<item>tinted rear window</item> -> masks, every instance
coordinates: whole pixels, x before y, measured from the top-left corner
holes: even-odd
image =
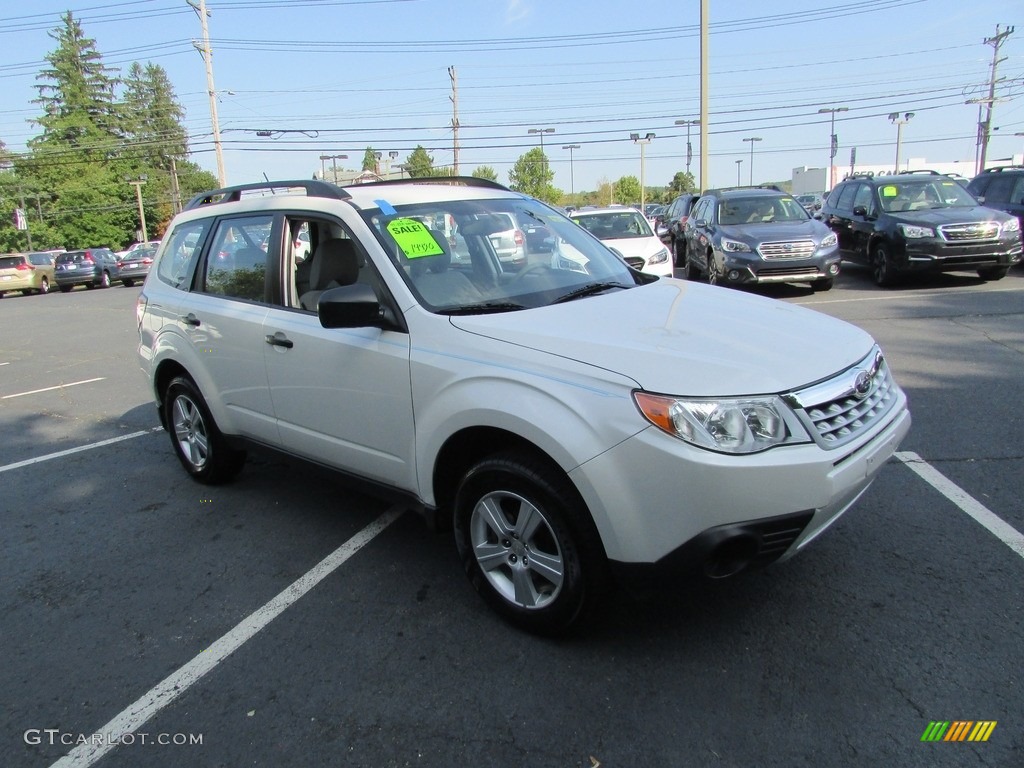
[[[6,256],[4,257],[0,257],[0,269],[9,269],[16,268],[19,264],[23,263],[23,258],[20,256]]]

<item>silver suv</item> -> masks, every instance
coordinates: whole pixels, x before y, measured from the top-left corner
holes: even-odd
[[[171,224],[138,300],[139,359],[174,451],[186,472],[202,483],[226,482],[243,469],[246,445],[259,444],[332,467],[403,496],[436,527],[450,529],[470,582],[496,611],[517,626],[545,634],[566,630],[597,605],[605,588],[619,579],[655,577],[672,584],[693,573],[722,577],[793,556],[858,499],[910,429],[908,406],[876,344],[859,328],[796,306],[634,271],[601,242],[545,204],[481,179],[447,178],[338,187],[312,180],[219,189],[197,197]],[[552,252],[532,253],[521,267],[510,271],[495,248],[494,235],[507,230],[509,217],[549,229]],[[309,232],[310,256],[304,259],[294,245],[298,231]],[[751,327],[776,340],[770,345],[750,345]],[[692,334],[694,316],[708,332]]]

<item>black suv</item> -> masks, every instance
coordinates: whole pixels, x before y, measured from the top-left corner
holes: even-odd
[[[674,262],[674,266],[678,268],[685,266],[685,241],[683,229],[693,206],[700,196],[696,193],[685,193],[676,197],[666,208],[662,215],[661,228],[657,232],[661,240],[668,246]]]
[[[775,187],[739,187],[707,191],[693,207],[684,228],[686,278],[693,280],[706,273],[709,283],[734,285],[791,282],[807,282],[816,290],[830,290],[839,271],[841,259],[837,247],[837,237],[823,223],[811,217],[794,197]]]
[[[821,217],[837,235],[842,258],[872,266],[875,283],[882,286],[892,285],[901,275],[914,272],[972,270],[985,280],[998,280],[1005,276],[1010,266],[1021,259],[1020,222],[1012,216],[984,207],[954,179],[931,171],[879,176],[855,175],[839,183],[829,195],[821,211]]]
[[[1003,166],[986,169],[968,183],[967,188],[983,205],[1015,215],[1024,228],[1024,166]]]

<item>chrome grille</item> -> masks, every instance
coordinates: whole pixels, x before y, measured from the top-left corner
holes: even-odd
[[[991,221],[944,225],[939,227],[939,232],[945,240],[954,242],[977,241],[989,241],[998,239],[1000,228],[998,222]]]
[[[803,414],[814,438],[824,448],[837,448],[850,442],[880,421],[894,404],[897,398],[897,389],[882,355],[877,349],[854,368],[830,381],[799,393],[795,397],[803,408]],[[835,394],[827,399],[819,400],[818,396],[828,392]],[[858,383],[867,385],[865,390],[857,391]]]
[[[810,258],[814,254],[816,246],[813,240],[799,240],[793,241],[763,242],[756,248],[760,256],[765,259],[793,259]]]

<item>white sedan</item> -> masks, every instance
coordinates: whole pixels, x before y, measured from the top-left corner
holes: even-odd
[[[673,265],[667,248],[655,234],[645,216],[636,209],[624,207],[611,207],[573,211],[571,218],[617,253],[632,267],[640,271],[668,277],[673,276]]]

